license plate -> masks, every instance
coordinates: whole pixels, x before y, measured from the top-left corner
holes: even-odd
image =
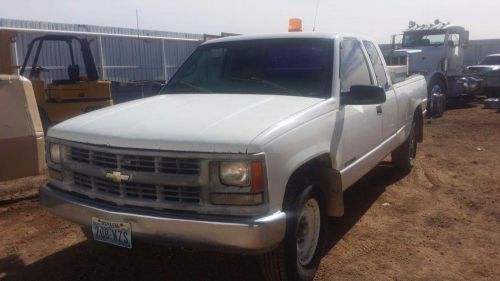
[[[132,248],[131,239],[131,225],[128,223],[118,222],[114,222],[101,219],[97,218],[92,218],[92,229],[94,240],[115,245],[127,248]]]

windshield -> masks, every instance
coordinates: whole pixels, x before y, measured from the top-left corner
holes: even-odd
[[[213,93],[291,95],[326,98],[330,97],[332,73],[333,41],[326,39],[297,39],[281,39],[247,40],[210,44],[199,47],[162,90],[161,93]]]
[[[489,56],[482,60],[480,64],[481,65],[500,65],[500,56]]]
[[[408,32],[404,34],[403,41],[403,47],[412,47],[433,46],[437,46],[444,45],[445,40],[446,32],[442,30],[432,31],[412,32]]]

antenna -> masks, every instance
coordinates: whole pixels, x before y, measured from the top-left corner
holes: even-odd
[[[136,25],[137,35],[138,39],[140,35],[139,32],[139,19],[138,12],[138,8],[136,8]]]
[[[316,28],[316,21],[318,12],[319,4],[320,0],[317,0],[315,12],[314,21],[313,29],[312,31],[314,32]]]

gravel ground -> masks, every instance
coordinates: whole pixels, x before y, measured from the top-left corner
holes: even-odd
[[[315,280],[500,280],[500,112],[484,110],[479,103],[466,106],[457,106],[446,112],[445,116],[425,125],[425,141],[419,147],[416,168],[406,177],[397,176],[388,163],[383,163],[346,192],[346,214],[343,218],[330,220],[328,251],[320,266]],[[260,280],[256,257],[202,252],[189,252],[149,245],[139,245],[132,250],[122,249],[86,240],[78,226],[53,216],[41,208],[35,190],[47,179],[43,176],[0,183],[0,279],[13,280]]]

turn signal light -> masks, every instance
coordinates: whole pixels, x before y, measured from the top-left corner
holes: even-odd
[[[233,194],[223,193],[211,193],[211,200],[212,204],[219,205],[227,205],[246,206],[250,206],[262,204],[264,202],[264,198],[262,193],[254,194],[248,194],[244,193],[240,194],[232,193]]]
[[[265,185],[264,172],[264,168],[262,162],[262,161],[257,160],[253,160],[251,164],[252,184],[251,191],[254,193],[260,192],[264,191]]]

